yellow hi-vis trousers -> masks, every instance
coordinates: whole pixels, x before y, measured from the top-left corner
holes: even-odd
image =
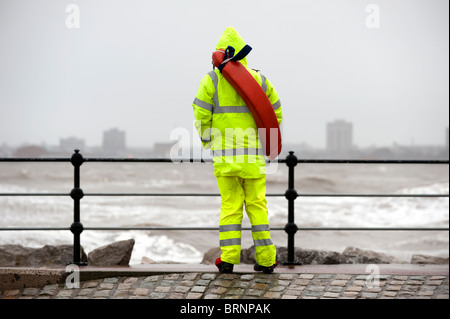
[[[243,204],[252,226],[252,235],[256,250],[255,257],[256,261],[259,265],[269,267],[276,263],[276,248],[271,240],[268,217],[267,201],[265,197],[266,189],[266,184],[265,177],[254,179],[245,179],[238,177],[217,177],[217,181],[221,196],[220,233],[220,247],[222,252],[221,259],[222,261],[233,264],[239,264],[241,251],[241,228],[243,216]]]

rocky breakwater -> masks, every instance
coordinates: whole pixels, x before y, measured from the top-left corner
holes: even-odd
[[[73,245],[65,245],[53,246],[49,245],[39,248],[35,248],[25,247],[21,245],[0,245],[0,267],[23,267],[62,266],[66,266],[69,262],[73,260]],[[81,252],[80,261],[87,261],[87,256],[83,248],[81,248]]]
[[[342,253],[329,251],[295,248],[295,261],[299,262],[304,265],[309,264],[430,264],[449,264],[449,258],[423,255],[413,255],[411,261],[405,261],[383,253],[351,247],[347,247]],[[52,246],[48,245],[41,248],[34,248],[24,247],[20,245],[0,245],[0,267],[64,267],[71,263],[73,259],[73,247],[69,245]],[[95,249],[87,254],[81,246],[81,261],[86,262],[90,266],[128,266],[135,242],[134,238],[112,243]],[[216,247],[211,249],[204,254],[201,264],[214,264],[215,260],[219,257],[221,253],[220,248]],[[242,249],[241,256],[241,263],[248,264],[254,264],[256,261],[254,257],[255,251],[255,247],[253,246],[247,249]],[[287,261],[287,247],[277,247],[277,262],[282,263]],[[170,261],[160,262],[156,262],[146,257],[143,257],[142,264],[163,263],[175,263]]]
[[[410,261],[405,261],[383,253],[352,247],[347,247],[342,253],[329,251],[295,248],[295,261],[304,265],[311,264],[409,264],[449,264],[449,258],[423,255],[413,255]],[[255,245],[247,249],[242,249],[241,254],[241,263],[250,264],[257,263],[254,257],[255,251]],[[221,252],[219,248],[211,248],[204,256],[201,264],[214,264],[216,258],[220,256]],[[287,261],[287,247],[277,247],[277,261],[282,264]]]
[[[73,261],[73,245],[65,245],[53,246],[47,245],[41,248],[32,248],[19,245],[0,245],[0,267],[55,267],[66,266]],[[80,260],[87,263],[91,266],[103,266],[128,265],[135,242],[134,239],[119,241],[97,248],[86,254],[82,246]]]

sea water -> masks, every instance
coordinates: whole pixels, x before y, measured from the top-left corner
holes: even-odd
[[[211,163],[86,163],[81,166],[81,186],[86,196],[81,199],[81,221],[85,227],[113,227],[158,226],[181,227],[218,227],[220,208],[220,196],[194,197],[139,196],[89,196],[100,193],[219,193]],[[448,165],[382,164],[299,164],[295,170],[295,187],[300,194],[449,194],[449,176]],[[448,197],[437,198],[347,197],[300,197],[295,202],[295,222],[300,227],[449,227]],[[449,257],[449,239],[447,231],[303,231],[296,234],[296,246],[305,248],[341,251],[349,246],[379,251],[407,261],[415,254],[422,254]],[[81,243],[86,252],[115,241],[134,238],[136,242],[130,263],[138,264],[144,256],[157,261],[168,261],[198,263],[209,248],[218,247],[218,231],[149,231],[145,230],[105,231],[85,230],[81,235]],[[0,196],[0,227],[70,227],[73,220],[73,200],[68,196],[23,197],[13,196]],[[69,193],[73,186],[73,168],[70,163],[4,163],[0,164],[0,193]],[[72,244],[73,237],[70,231],[0,231],[0,244],[18,244],[30,247],[40,247],[47,245]],[[269,216],[271,227],[283,227],[287,222],[287,200],[282,196],[268,196]],[[283,195],[287,187],[287,167],[280,163],[267,177],[267,194]],[[273,231],[272,236],[276,246],[286,246],[287,238],[284,231]],[[251,233],[243,231],[243,249],[252,245]],[[249,226],[248,218],[244,217],[244,226]]]

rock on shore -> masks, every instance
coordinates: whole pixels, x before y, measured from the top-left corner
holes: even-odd
[[[360,249],[353,247],[348,247],[341,253],[330,251],[316,250],[296,248],[294,260],[304,265],[309,264],[405,264],[409,262],[385,254],[369,250]],[[409,263],[414,264],[449,264],[449,258],[420,255],[414,255]],[[214,264],[215,261],[221,254],[220,248],[216,247],[211,249],[204,254],[201,264]],[[241,254],[241,263],[250,264],[257,263],[254,257],[255,251],[255,245],[247,249],[242,249]],[[277,262],[282,263],[287,261],[287,247],[277,247]]]
[[[95,249],[88,254],[88,265],[95,266],[107,266],[124,265],[128,265],[132,252],[135,243],[135,239],[129,239],[112,243]]]
[[[31,267],[54,266],[66,266],[73,261],[73,245],[65,245],[53,246],[47,245],[41,248],[36,248],[24,247],[20,245],[0,245],[0,267]],[[86,262],[92,266],[105,266],[128,265],[135,242],[133,239],[115,242],[95,249],[87,255],[81,246],[81,261]]]
[[[389,264],[394,263],[398,264],[407,262],[385,254],[353,247],[348,247],[341,253],[330,251],[317,250],[297,248],[295,250],[295,257],[294,259],[302,264]],[[254,258],[255,247],[251,246],[243,255],[243,263],[253,263],[257,261]],[[277,250],[277,259],[281,264],[287,261],[288,253],[286,247],[279,247]]]
[[[51,266],[65,266],[73,260],[73,245],[65,245],[55,246],[47,245],[41,248],[32,248],[19,245],[0,245],[0,267],[15,267],[26,266],[30,267]],[[81,261],[85,262],[87,261],[87,257],[82,246],[81,248]]]
[[[412,257],[411,264],[449,264],[449,258],[438,257],[423,255],[413,255]]]

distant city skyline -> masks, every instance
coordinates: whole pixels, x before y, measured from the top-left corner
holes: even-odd
[[[303,143],[284,143],[280,158],[287,156],[289,151],[294,151],[300,158],[307,159],[381,159],[386,160],[390,159],[401,160],[449,160],[449,154],[448,135],[446,145],[405,145],[395,144],[388,146],[359,147],[352,143],[351,123],[340,120],[328,123],[327,128],[327,133],[339,131],[336,137],[332,137],[325,148],[315,148]],[[180,150],[180,146],[177,141],[163,142],[158,142],[149,147],[129,147],[126,143],[126,132],[114,128],[103,132],[104,139],[102,145],[91,146],[86,144],[84,140],[73,137],[60,139],[60,145],[23,145],[16,147],[10,147],[0,144],[0,157],[67,157],[76,150],[89,157],[108,157],[128,158],[139,157],[148,158],[157,157],[172,158],[173,151]],[[182,146],[183,152],[183,158],[196,158],[203,157],[207,159],[211,158],[210,152],[201,150],[201,143],[194,145]]]
[[[343,119],[336,119],[327,122],[323,128],[324,134],[326,137],[322,146],[317,146],[309,144],[305,141],[284,141],[285,144],[294,145],[306,145],[311,148],[320,149],[331,151],[342,151],[346,152],[354,148],[387,147],[396,146],[441,146],[448,147],[449,143],[449,127],[442,130],[442,138],[440,143],[420,144],[410,140],[410,143],[399,143],[395,141],[384,145],[359,145],[354,141],[358,138],[358,133],[354,128],[354,123]],[[128,148],[152,148],[156,145],[161,145],[180,142],[177,140],[172,140],[169,138],[165,140],[161,139],[147,145],[131,145],[126,137],[130,134],[125,130],[119,127],[109,127],[100,132],[101,139],[99,143],[94,143],[88,139],[78,137],[75,135],[64,137],[59,137],[57,143],[48,143],[44,140],[39,143],[27,143],[27,142],[15,144],[2,143],[0,146],[7,146],[15,148],[23,146],[58,146],[63,149],[72,150],[76,147],[79,148],[100,148],[114,150],[124,150]],[[198,139],[197,133],[193,131],[190,139]],[[189,147],[194,147],[196,143],[193,141]]]
[[[98,135],[86,137],[81,132],[79,135],[75,134],[71,134],[64,136],[57,136],[48,140],[43,139],[39,140],[29,139],[25,139],[21,141],[14,142],[8,141],[0,141],[0,145],[5,145],[15,147],[26,145],[59,145],[62,140],[68,139],[83,140],[86,147],[97,147],[102,146],[103,142],[102,136],[103,136],[105,130],[99,131]],[[352,123],[354,135],[352,140],[355,147],[377,147],[390,146],[395,144],[408,146],[419,145],[432,145],[436,146],[448,144],[448,127],[443,127],[441,130],[441,137],[433,141],[427,142],[412,137],[408,140],[402,141],[393,137],[392,142],[380,143],[375,143],[361,144],[357,142],[360,137],[357,133],[359,126]],[[327,149],[327,145],[328,137],[326,129],[319,133],[323,136],[323,140],[321,143],[311,144],[308,140],[300,138],[296,140],[295,138],[286,135],[282,133],[283,141],[292,144],[306,144],[312,147],[320,149]],[[169,132],[166,139],[162,138],[157,139],[153,139],[147,143],[133,143],[133,141],[127,140],[127,145],[131,147],[140,147],[145,148],[152,147],[154,144],[170,142],[170,132]],[[132,135],[133,130],[127,132],[128,136]],[[325,123],[325,128],[330,122]],[[194,134],[193,138],[198,138]]]

